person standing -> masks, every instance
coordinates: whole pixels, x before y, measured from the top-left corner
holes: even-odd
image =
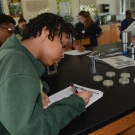
[[[80,11],[78,14],[79,24],[78,22],[75,26],[76,32],[78,35],[83,35],[90,36],[90,45],[93,46],[97,46],[98,44],[97,38],[101,36],[103,33],[102,29],[95,23],[94,23],[90,14],[88,11]]]
[[[131,23],[135,20],[132,18],[132,14],[130,10],[127,10],[125,13],[126,17],[121,23],[121,30],[120,37],[122,40],[122,31],[123,31],[128,28],[130,24],[133,24]]]

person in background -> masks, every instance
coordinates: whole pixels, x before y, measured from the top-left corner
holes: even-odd
[[[22,36],[23,37],[22,41],[20,35],[13,34],[2,46],[0,49],[0,72],[1,76],[0,83],[0,131],[1,135],[58,135],[60,130],[64,127],[74,118],[79,115],[86,110],[85,106],[89,101],[92,94],[91,92],[83,91],[79,93],[73,94],[70,96],[54,103],[49,106],[48,107],[49,99],[46,93],[50,90],[46,82],[42,83],[40,79],[43,75],[45,71],[44,65],[49,66],[54,64],[58,64],[62,58],[64,58],[63,48],[66,46],[67,39],[69,39],[73,34],[73,27],[70,23],[65,23],[62,17],[51,13],[44,13],[34,18],[29,20],[29,23],[27,24]]]
[[[14,33],[14,29],[16,28],[14,28],[16,23],[14,19],[8,15],[4,14],[0,14],[0,48],[2,45],[7,39],[9,37]]]
[[[85,11],[80,11],[78,14],[79,24],[78,22],[75,26],[76,32],[78,35],[83,35],[83,34],[87,36],[91,36],[90,39],[90,45],[93,46],[97,46],[98,44],[97,38],[101,36],[103,33],[102,29],[95,23],[93,21],[89,12]]]
[[[132,43],[135,43],[135,21],[133,22],[132,23],[132,24],[127,27],[128,28],[123,31],[131,31],[132,33]]]
[[[82,44],[81,46],[81,43],[77,41],[74,37],[72,38],[70,35],[70,39],[67,39],[66,43],[65,41],[66,47],[64,50],[66,51],[70,50],[75,49],[80,52],[82,52],[86,49],[85,48]],[[75,29],[73,26],[74,35],[72,36],[76,35],[75,34]]]
[[[26,26],[26,22],[27,23],[25,19],[21,16],[22,17],[18,20],[18,24],[15,28],[15,34],[18,34],[22,36],[24,30]]]
[[[132,22],[135,20],[132,18],[132,14],[130,10],[127,10],[125,14],[126,16],[126,17],[121,23],[121,30],[120,37],[122,40],[122,31],[123,31],[128,28],[129,25],[133,23]]]

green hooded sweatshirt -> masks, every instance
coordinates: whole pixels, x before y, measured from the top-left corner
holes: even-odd
[[[57,102],[54,103],[44,110],[42,108],[42,99],[40,89],[41,91],[40,78],[44,73],[45,70],[43,65],[33,57],[33,56],[21,43],[19,39],[18,35],[12,35],[2,46],[0,49],[0,135],[58,135],[60,130],[68,124],[71,120],[85,111],[85,104],[82,98],[74,94]],[[44,89],[48,90],[49,89],[46,83],[44,83]]]

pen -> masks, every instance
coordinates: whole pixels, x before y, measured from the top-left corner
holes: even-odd
[[[73,83],[70,83],[70,85],[75,92],[75,93],[79,93],[78,92],[76,88]]]
[[[83,88],[77,87],[75,87],[81,90],[85,90]],[[93,93],[98,94],[100,93],[96,92],[90,91]]]

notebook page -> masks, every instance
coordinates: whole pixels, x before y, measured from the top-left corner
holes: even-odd
[[[81,55],[92,52],[88,50],[86,50],[82,52],[80,52],[76,50],[72,50],[70,51],[64,52],[64,54],[71,55],[75,55],[73,56],[77,55]]]
[[[66,88],[65,89],[58,92],[50,96],[49,98],[51,102],[49,105],[66,97],[69,97],[72,93],[73,95],[73,91],[71,87],[70,86]],[[92,98],[91,96],[89,103],[85,106],[87,107],[91,105],[93,103],[99,99],[103,96],[103,92],[98,90],[93,89],[84,87],[76,84],[74,84],[75,87],[79,87],[77,89],[80,93],[82,90],[80,89],[85,89],[85,90],[93,92]]]

